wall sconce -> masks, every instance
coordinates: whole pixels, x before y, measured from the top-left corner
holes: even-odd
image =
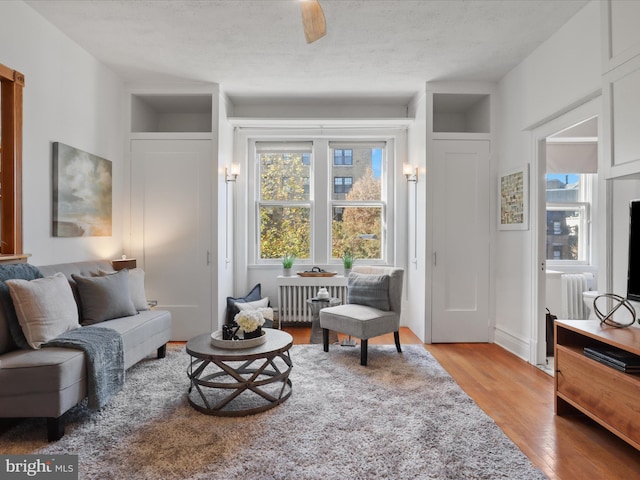
[[[418,168],[416,167],[414,168],[411,164],[407,163],[403,163],[403,173],[405,176],[408,182],[412,182],[417,183],[418,179]]]
[[[232,163],[230,167],[230,168],[225,167],[225,182],[227,183],[232,182],[236,182],[238,176],[240,172],[240,165],[236,163]]]

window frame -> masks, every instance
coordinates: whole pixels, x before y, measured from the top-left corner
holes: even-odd
[[[579,257],[577,260],[563,260],[547,259],[547,264],[556,266],[567,265],[589,265],[591,256],[590,214],[591,206],[589,202],[554,202],[546,204],[546,212],[553,211],[582,210],[580,226],[578,233]]]
[[[255,188],[255,223],[254,227],[255,231],[255,256],[259,263],[269,263],[280,262],[280,258],[262,258],[260,234],[261,233],[260,212],[263,207],[302,208],[309,208],[310,230],[310,246],[309,259],[313,258],[313,235],[314,231],[313,226],[313,190],[311,186],[313,183],[313,167],[314,163],[313,144],[310,145],[311,151],[307,154],[303,153],[303,166],[309,166],[308,189],[308,199],[304,200],[263,200],[260,193],[261,187],[261,177],[259,155],[257,144],[261,142],[255,142],[253,145],[253,160],[255,164],[256,177]],[[274,143],[296,145],[310,142],[301,142],[293,140],[292,142],[280,141]],[[306,263],[307,259],[300,258],[296,261]],[[262,143],[271,143],[267,141]]]
[[[23,92],[25,81],[23,74],[0,64],[0,107],[1,111],[0,160],[1,164],[0,171],[2,195],[1,210],[1,230],[0,255],[23,255],[22,202],[22,142]]]
[[[383,213],[381,260],[360,260],[358,264],[390,265],[395,261],[395,181],[401,174],[401,168],[395,161],[398,142],[403,153],[406,140],[406,129],[401,127],[377,128],[359,128],[349,129],[349,134],[345,135],[344,129],[338,127],[315,131],[311,134],[304,128],[287,127],[268,129],[259,129],[248,127],[237,132],[237,140],[241,146],[239,161],[246,166],[248,175],[237,184],[245,194],[240,194],[239,201],[241,206],[237,211],[238,223],[235,228],[237,234],[249,239],[246,249],[240,251],[239,262],[247,268],[270,268],[281,265],[280,259],[261,259],[259,249],[259,209],[258,205],[259,191],[259,166],[255,146],[257,142],[269,141],[284,142],[313,142],[312,165],[310,176],[310,197],[308,203],[311,207],[311,259],[296,259],[296,265],[303,267],[309,265],[340,271],[342,259],[331,258],[331,243],[332,203],[344,203],[344,201],[331,201],[333,186],[331,178],[331,168],[333,164],[330,154],[329,142],[385,144],[382,178]]]
[[[597,182],[597,174],[574,173],[580,176],[580,188],[578,192],[578,200],[574,202],[545,202],[545,220],[548,210],[579,210],[584,209],[584,218],[581,222],[581,227],[579,231],[579,245],[584,245],[584,249],[578,250],[585,253],[577,260],[557,260],[546,258],[546,263],[547,267],[559,267],[557,268],[576,266],[590,266],[593,264],[594,252],[595,247],[593,233],[593,210],[592,205],[596,200],[594,187]],[[546,256],[546,247],[545,249],[545,258]]]
[[[351,140],[341,139],[337,140],[330,140],[328,144],[330,156],[335,157],[332,152],[338,149],[351,150],[352,165],[328,165],[328,172],[329,178],[345,176],[341,169],[345,167],[356,168],[353,162],[353,151],[357,148],[367,147],[372,149],[377,148],[383,149],[381,169],[381,198],[377,200],[356,200],[334,199],[332,195],[347,195],[342,193],[331,192],[328,197],[328,220],[329,220],[327,241],[328,249],[327,257],[331,263],[342,263],[341,257],[333,257],[332,254],[334,241],[332,224],[333,220],[333,212],[335,208],[348,208],[361,207],[380,208],[381,214],[381,258],[375,259],[365,259],[361,258],[359,263],[374,264],[385,264],[390,255],[385,247],[388,235],[387,220],[388,214],[387,205],[390,197],[389,186],[390,181],[388,177],[391,171],[389,157],[390,145],[388,141],[371,139],[367,140]],[[356,182],[352,181],[352,186]]]

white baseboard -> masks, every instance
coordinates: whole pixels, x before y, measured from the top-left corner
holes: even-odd
[[[495,343],[499,345],[503,348],[530,363],[530,359],[529,357],[531,349],[530,342],[529,340],[513,334],[499,327],[495,327]]]

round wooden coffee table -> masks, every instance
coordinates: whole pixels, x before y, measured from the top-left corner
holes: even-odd
[[[245,416],[265,411],[276,406],[288,399],[292,391],[292,385],[289,375],[293,366],[289,353],[293,340],[292,336],[286,332],[267,328],[265,329],[266,341],[262,344],[248,349],[227,349],[211,346],[211,336],[208,332],[187,341],[186,351],[192,358],[188,370],[190,385],[188,393],[189,403],[200,412],[211,415],[224,416]]]

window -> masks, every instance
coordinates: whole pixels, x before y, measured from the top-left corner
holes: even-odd
[[[333,153],[334,163],[331,174],[334,179],[334,189],[331,201],[331,259],[341,258],[345,252],[352,252],[357,258],[371,260],[383,260],[382,246],[384,217],[383,172],[385,144],[361,143],[345,144],[330,141],[330,148]],[[343,156],[345,152],[349,152],[350,170],[351,176],[345,177],[339,175],[344,169],[343,164],[337,163],[335,159]]]
[[[309,182],[312,164],[311,143],[283,143],[261,142],[256,144],[256,151],[259,174],[258,214],[259,259],[278,259],[289,253],[300,259],[309,259],[311,255],[311,208]]]
[[[348,194],[351,189],[353,181],[353,177],[334,177],[334,194]]]
[[[593,258],[593,244],[591,236],[592,224],[591,214],[593,202],[597,200],[596,186],[598,157],[597,152],[597,117],[593,117],[556,133],[546,139],[546,219],[547,223],[546,238],[546,257],[549,264],[559,266],[590,264]]]
[[[248,223],[248,234],[255,239],[256,248],[248,252],[248,263],[275,264],[287,253],[295,254],[297,265],[341,265],[343,254],[351,251],[363,263],[385,263],[394,249],[388,232],[394,216],[388,214],[388,199],[392,197],[393,183],[387,181],[387,163],[393,160],[387,158],[394,149],[387,147],[388,141],[331,141],[325,138],[316,138],[309,141],[281,141],[253,140],[247,135],[249,151],[256,151],[250,176],[249,202],[255,202],[255,209],[248,209],[247,216],[255,220]]]
[[[547,174],[546,180],[547,185],[546,192],[547,203],[546,210],[547,227],[546,256],[547,260],[565,263],[578,263],[585,264],[590,262],[590,237],[591,185],[594,180],[595,174],[577,174]]]
[[[353,164],[353,149],[340,149],[334,149],[333,152],[334,165],[349,166]]]

